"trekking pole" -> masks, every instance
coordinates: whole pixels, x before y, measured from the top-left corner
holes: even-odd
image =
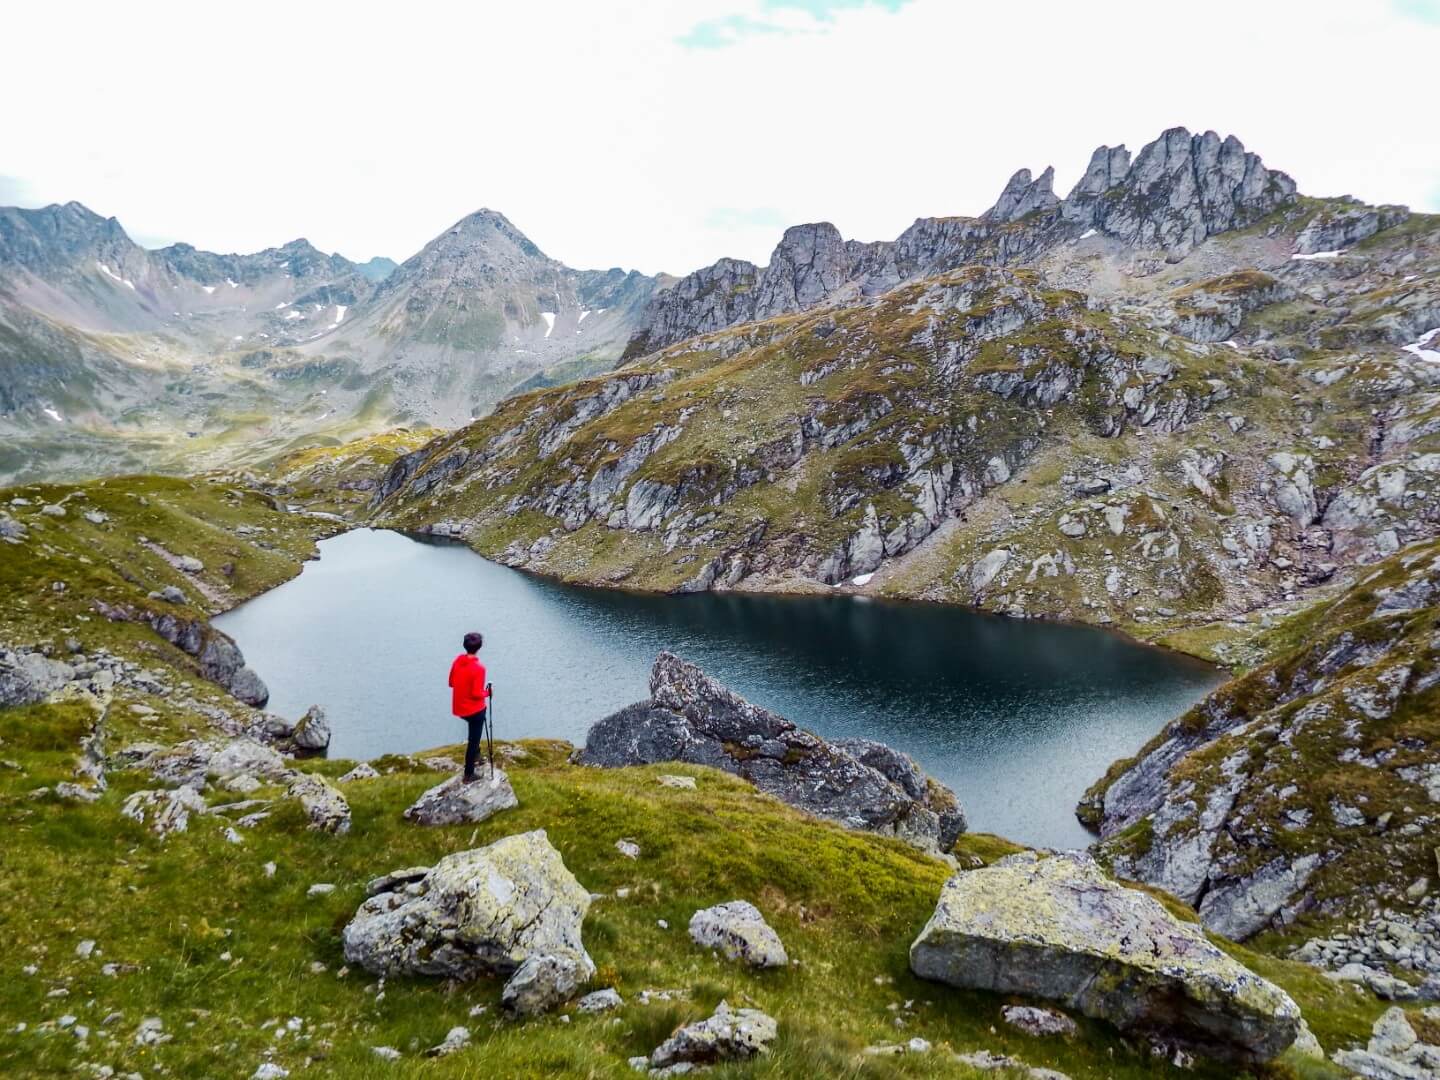
[[[493,741],[494,724],[493,713],[493,684],[487,684],[487,746],[490,774],[490,778],[493,782],[495,773]]]

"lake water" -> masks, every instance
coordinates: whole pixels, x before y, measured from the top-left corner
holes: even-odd
[[[792,597],[705,594],[670,598],[560,585],[499,566],[460,546],[418,541],[390,531],[357,530],[320,543],[321,556],[297,578],[213,621],[235,639],[271,689],[271,710],[294,719],[315,702],[327,708],[333,727],[332,756],[361,759],[463,741],[464,725],[449,715],[448,669],[466,630],[479,629],[487,638],[482,654],[496,688],[496,731],[500,738],[557,737],[581,744],[592,722],[647,695],[648,672],[658,650],[669,648],[743,695],[824,736],[865,736],[902,749],[958,793],[974,828],[1037,845],[1082,846],[1092,839],[1072,816],[1078,796],[1116,759],[1130,754],[1222,679],[1211,666],[1092,628],[1004,618],[933,605],[873,601],[846,596]]]

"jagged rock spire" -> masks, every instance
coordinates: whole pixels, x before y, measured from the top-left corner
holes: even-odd
[[[981,216],[982,220],[1000,223],[1018,220],[1035,211],[1047,212],[1055,209],[1060,203],[1053,190],[1054,167],[1047,167],[1040,177],[1032,180],[1030,170],[1023,168],[1017,171],[1010,179],[996,204]]]

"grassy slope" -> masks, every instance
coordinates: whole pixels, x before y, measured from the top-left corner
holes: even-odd
[[[999,1023],[1000,998],[921,983],[907,973],[907,947],[928,916],[948,869],[902,844],[812,821],[724,774],[691,766],[596,771],[566,764],[564,745],[530,743],[510,771],[522,806],[481,825],[423,829],[403,821],[399,811],[438,777],[406,765],[383,778],[347,785],[355,827],[341,839],[308,832],[295,804],[284,803],[237,846],[224,841],[219,818],[193,818],[190,830],[161,843],[116,812],[125,794],[144,785],[140,775],[112,774],[112,790],[96,805],[74,806],[27,796],[34,784],[63,777],[70,748],[89,718],[84,708],[48,706],[0,713],[0,737],[28,771],[0,773],[0,805],[10,836],[1,876],[9,901],[0,911],[0,933],[10,943],[0,984],[0,1055],[14,1075],[60,1074],[85,1061],[175,1075],[248,1075],[269,1051],[283,1065],[348,1076],[385,1075],[628,1076],[627,1057],[652,1050],[677,1022],[705,1014],[722,997],[767,1009],[781,1021],[775,1052],[754,1067],[720,1069],[715,1076],[968,1075],[944,1056],[863,1061],[864,1045],[921,1036],[944,1048],[1005,1052],[1082,1077],[1142,1077],[1164,1072],[1147,1052],[1090,1021],[1073,1042],[1027,1039]],[[498,1019],[499,981],[448,987],[435,980],[391,980],[379,1001],[373,977],[343,968],[338,936],[372,876],[531,828],[544,828],[584,886],[603,894],[586,921],[585,939],[600,970],[596,985],[614,984],[627,999],[644,988],[684,988],[690,999],[678,1004],[627,1005],[618,1018],[551,1017],[521,1026]],[[799,964],[781,973],[752,974],[692,946],[683,929],[700,906],[741,897],[758,902]],[[1326,1044],[1361,1037],[1377,1009],[1304,968],[1238,953],[1295,994]],[[473,1048],[443,1061],[422,1063],[412,1051],[435,1044],[457,1023],[473,1029]],[[133,1045],[134,1027],[147,1016],[160,1016],[175,1040],[156,1049]],[[92,1029],[88,1047],[43,1025],[68,1012]],[[697,792],[663,788],[654,777],[665,770],[697,777]],[[267,1020],[302,1018],[303,1032],[277,1042]],[[375,1044],[406,1051],[407,1062],[391,1066],[373,1058]],[[643,853],[632,863],[612,847],[621,836],[636,839]],[[979,836],[961,843],[987,856],[1004,846]],[[81,960],[74,946],[84,938],[98,941],[100,954]],[[112,978],[99,972],[108,961],[139,968]],[[317,881],[338,886],[330,895],[306,898]],[[313,767],[334,776],[347,765],[331,761]],[[1204,1065],[1190,1075],[1228,1075]]]
[[[863,1045],[920,1035],[943,1047],[1007,1052],[1084,1077],[1155,1075],[1148,1053],[1092,1022],[1072,1044],[1029,1041],[998,1022],[999,998],[920,983],[907,974],[907,947],[930,913],[948,868],[899,843],[809,820],[724,774],[686,767],[601,771],[569,766],[562,745],[533,743],[511,772],[523,806],[481,826],[423,830],[403,822],[399,811],[438,776],[397,760],[394,774],[348,786],[356,824],[342,839],[309,833],[295,805],[278,800],[274,816],[229,844],[220,817],[196,817],[189,830],[162,843],[118,813],[126,794],[149,785],[141,774],[111,771],[109,791],[89,806],[33,793],[71,778],[76,751],[101,711],[109,751],[140,741],[174,742],[208,727],[185,698],[238,707],[192,673],[189,659],[134,624],[111,624],[88,613],[91,597],[144,605],[146,591],[172,582],[195,594],[194,582],[137,544],[138,533],[207,563],[203,576],[229,603],[295,574],[329,523],[272,511],[264,496],[229,480],[126,478],[83,488],[31,488],[4,493],[33,500],[10,510],[32,530],[24,544],[0,546],[5,604],[0,640],[26,645],[75,635],[87,652],[102,647],[172,675],[181,692],[162,698],[122,687],[104,702],[77,697],[0,713],[0,822],[5,831],[0,904],[0,1058],[10,1075],[56,1075],[87,1061],[151,1074],[248,1076],[270,1048],[284,1064],[348,1076],[409,1075],[422,1069],[410,1050],[435,1044],[455,1023],[473,1027],[476,1047],[424,1069],[437,1075],[629,1075],[625,1058],[652,1049],[678,1021],[703,1014],[722,996],[767,1008],[782,1021],[777,1051],[745,1075],[964,1075],[947,1057],[859,1059]],[[340,978],[339,932],[372,876],[535,826],[544,827],[585,886],[613,896],[596,902],[585,932],[601,976],[628,997],[647,987],[680,987],[691,995],[683,1004],[630,1005],[619,1017],[513,1025],[492,1020],[499,983],[450,988],[433,981],[393,982],[379,1001],[363,972]],[[692,948],[682,929],[696,907],[741,896],[760,904],[801,964],[782,973],[748,974]],[[1294,993],[1322,1039],[1332,1046],[1362,1037],[1376,1008],[1295,965],[1239,953]],[[174,1041],[153,1049],[134,1044],[135,1027],[147,1016],[160,1016]],[[998,837],[966,836],[957,853],[989,861],[1013,847]],[[698,793],[663,789],[653,779],[658,770],[697,776]],[[270,1020],[303,1017],[305,1036],[275,1040]],[[84,1046],[54,1023],[67,1013],[91,1031]],[[372,1045],[395,1045],[408,1060],[389,1066],[372,1057]],[[612,847],[621,836],[639,841],[643,855],[627,862]],[[62,520],[39,515],[41,502],[68,499]],[[84,938],[99,942],[99,954],[82,960],[74,948]],[[337,777],[348,763],[318,762],[306,766]],[[329,896],[305,897],[317,881],[338,885]],[[109,516],[99,527],[78,517],[84,507]],[[138,968],[110,978],[99,970],[111,962]],[[474,1003],[491,1011],[471,1021]]]

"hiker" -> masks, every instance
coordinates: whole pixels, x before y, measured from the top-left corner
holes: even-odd
[[[452,689],[452,710],[455,715],[465,720],[468,726],[463,782],[470,783],[476,780],[476,768],[481,739],[484,732],[488,706],[494,689],[486,683],[487,671],[476,655],[483,645],[483,636],[478,631],[464,634],[463,643],[464,652],[456,657],[450,670],[449,685]]]

